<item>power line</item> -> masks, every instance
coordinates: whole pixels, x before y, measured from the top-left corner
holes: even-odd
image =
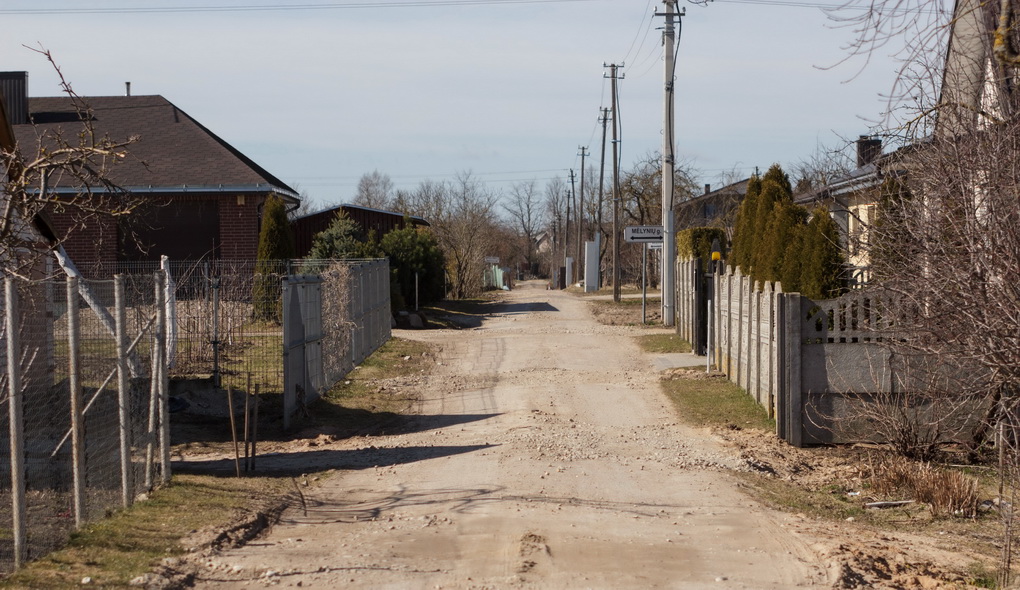
[[[849,10],[862,11],[875,10],[869,3],[859,6],[846,3],[840,3],[816,2],[800,0],[710,0],[714,3],[729,4],[740,4],[819,9],[825,11],[844,11]],[[887,14],[893,15],[916,12],[930,14],[944,12],[936,7],[925,8],[919,7],[905,7],[901,8],[891,7],[882,9]]]
[[[641,35],[643,28],[646,35],[642,39],[641,44],[638,48],[638,54],[640,52],[648,33],[652,25],[652,18],[648,16],[649,20],[648,26],[644,25],[646,17],[643,15],[637,31],[626,54],[621,60],[622,64],[631,59],[631,53],[634,49],[635,44]],[[648,13],[651,6],[652,0],[648,0],[648,4],[646,6],[645,13]]]
[[[203,6],[168,6],[140,7],[124,6],[120,7],[44,8],[0,9],[0,14],[15,15],[109,14],[166,13],[235,12],[332,10],[355,9],[446,7],[463,7],[505,5],[569,3],[587,3],[605,0],[389,0],[379,0],[371,2],[333,2],[321,3],[246,5],[229,6],[225,5]]]

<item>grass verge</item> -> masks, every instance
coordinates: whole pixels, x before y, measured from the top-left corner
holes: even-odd
[[[676,407],[681,418],[692,425],[703,427],[735,427],[774,431],[776,423],[768,417],[767,412],[739,387],[731,383],[723,377],[709,375],[700,370],[691,370],[685,374],[688,378],[671,379],[662,383],[663,389]]]
[[[640,347],[645,351],[651,353],[689,353],[692,349],[690,344],[675,334],[665,333],[663,334],[650,334],[637,336],[636,339]]]
[[[19,589],[81,588],[84,577],[92,578],[88,588],[129,588],[132,579],[153,570],[163,558],[183,555],[199,539],[214,540],[217,532],[231,529],[274,513],[284,505],[294,485],[290,478],[265,476],[239,478],[189,474],[177,474],[170,484],[152,492],[148,498],[74,533],[64,548],[32,562],[0,582],[0,590]],[[434,364],[429,344],[393,337],[338,385],[310,407],[309,416],[299,424],[300,428],[321,427],[341,435],[377,429],[411,407],[414,399],[399,387],[390,386],[394,380],[408,380],[426,374]],[[229,439],[221,443],[226,450]],[[201,530],[208,534],[196,535]]]
[[[838,526],[863,526],[873,530],[921,535],[931,539],[934,546],[975,556],[975,561],[966,567],[955,564],[950,566],[972,586],[994,588],[994,564],[1000,554],[1003,531],[1000,515],[993,511],[985,511],[969,518],[953,515],[934,516],[931,506],[921,501],[889,509],[865,508],[867,502],[915,499],[900,490],[890,495],[881,493],[873,483],[874,458],[889,456],[889,451],[873,446],[828,446],[801,449],[792,447],[774,436],[775,424],[751,397],[721,376],[708,376],[703,371],[677,370],[661,386],[673,402],[681,419],[694,426],[716,429],[718,434],[739,448],[741,458],[747,461],[751,471],[735,473],[754,498],[773,509],[799,514]],[[942,469],[958,470],[978,478],[979,498],[993,498],[995,480],[990,469],[961,468],[954,465],[942,465]],[[886,556],[879,547],[876,555]]]
[[[392,381],[412,379],[422,376],[435,365],[430,345],[422,342],[392,337],[388,342],[309,408],[310,419],[301,426],[326,426],[342,436],[372,430],[390,422],[399,415],[408,412],[417,399],[406,387],[394,387]]]
[[[281,502],[291,482],[285,479],[255,478],[220,478],[211,476],[178,475],[166,486],[153,492],[149,498],[107,518],[87,525],[75,533],[64,548],[30,563],[0,583],[2,589],[44,589],[81,588],[83,578],[91,578],[90,588],[130,588],[131,579],[152,570],[163,558],[184,554],[188,549],[185,545],[188,538],[203,529],[225,529],[243,520],[256,518],[258,513],[273,510]]]

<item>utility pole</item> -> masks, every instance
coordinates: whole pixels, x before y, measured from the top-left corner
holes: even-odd
[[[579,146],[581,160],[580,183],[580,190],[577,208],[577,237],[575,247],[576,254],[575,263],[576,272],[578,277],[584,278],[583,267],[581,263],[584,249],[583,235],[583,228],[585,220],[584,203],[585,159],[587,147]]]
[[[663,326],[674,326],[675,306],[676,241],[674,226],[674,211],[673,206],[675,170],[674,109],[675,98],[674,87],[675,69],[674,46],[676,41],[675,24],[685,12],[675,13],[674,10],[677,0],[663,0],[667,11],[655,15],[665,17],[665,27],[663,33],[664,61],[664,124],[662,158],[662,192],[661,203],[663,234],[663,241],[661,269],[661,297]]]
[[[620,258],[620,215],[619,211],[620,205],[619,164],[618,150],[619,146],[618,131],[618,115],[617,80],[624,76],[618,74],[618,69],[623,64],[603,64],[611,70],[608,76],[611,80],[612,110],[613,115],[612,138],[613,164],[613,248],[612,253],[613,275],[613,300],[618,303],[621,299],[620,270],[619,266]]]
[[[598,287],[604,286],[604,281],[602,278],[602,250],[601,243],[603,234],[604,184],[605,158],[606,146],[607,124],[609,119],[608,108],[601,108],[602,115],[600,120],[602,124],[601,156],[599,174],[599,198],[597,214],[597,236],[599,259],[599,271],[600,283]]]
[[[570,235],[570,214],[573,197],[573,176],[574,172],[570,168],[571,187],[565,196],[566,213],[566,217],[563,229],[563,253],[564,285],[565,288],[571,284],[572,280],[572,276],[566,276],[567,262],[567,258],[570,251],[569,247]]]
[[[570,212],[571,207],[575,202],[575,173],[573,169],[569,169],[570,179],[570,197],[567,204],[567,231],[569,232]],[[571,267],[570,283],[575,283],[577,263],[578,261],[576,257],[574,263]],[[568,248],[569,242],[569,233],[568,234],[565,246],[565,252],[564,256],[566,265],[566,255],[569,250]],[[576,220],[579,216],[575,205],[575,225],[579,225]]]

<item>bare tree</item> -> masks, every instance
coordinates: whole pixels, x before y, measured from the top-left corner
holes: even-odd
[[[536,261],[536,239],[545,221],[544,212],[535,180],[517,182],[512,186],[504,204],[503,208],[510,217],[511,222],[519,237],[523,240],[524,256],[530,273]]]
[[[388,175],[375,171],[364,174],[359,180],[357,192],[354,200],[354,204],[370,208],[384,210],[389,208],[393,199],[394,190],[392,181]]]
[[[498,238],[493,229],[499,227],[495,212],[498,197],[488,190],[468,172],[458,174],[454,181],[448,183],[425,180],[413,191],[404,195],[406,205],[428,220],[446,256],[450,283],[449,294],[456,298],[470,297],[481,291],[484,261],[494,250]]]
[[[662,178],[661,157],[658,152],[649,152],[635,163],[632,169],[622,173],[621,184],[621,226],[634,225],[662,225]],[[674,188],[673,203],[680,203],[689,199],[695,194],[696,186],[693,167],[690,162],[677,162],[674,171]],[[635,248],[622,252],[620,270],[634,278],[640,277],[641,261],[640,251]],[[658,274],[652,266],[654,259],[649,258],[648,276],[654,288],[657,284]]]
[[[77,122],[45,132],[37,131],[34,142],[17,142],[9,121],[5,119],[0,127],[0,164],[5,172],[0,217],[0,269],[5,274],[26,277],[38,271],[38,262],[72,233],[91,224],[107,219],[128,216],[140,203],[112,180],[117,164],[131,156],[127,146],[137,141],[138,137],[116,139],[98,134],[93,124],[94,118],[87,102],[78,95],[64,77],[49,51],[42,49],[32,49],[44,56],[58,74],[61,88],[75,109]],[[60,234],[54,233],[46,218],[52,211],[60,213],[64,221]],[[51,192],[48,187],[57,184],[74,189]]]
[[[549,277],[554,274],[553,270],[564,263],[563,258],[565,241],[569,239],[566,226],[567,216],[567,202],[569,197],[568,188],[564,180],[557,176],[547,181],[544,191],[545,203],[545,219],[548,233],[551,238],[551,247],[545,258],[549,268]]]
[[[856,163],[852,155],[852,149],[855,145],[854,141],[844,140],[835,146],[817,146],[813,154],[793,164],[790,168],[794,196],[828,186],[835,181],[846,177],[848,173],[856,168]]]

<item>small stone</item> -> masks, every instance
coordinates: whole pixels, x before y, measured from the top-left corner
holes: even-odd
[[[92,578],[87,576],[82,578],[81,583],[82,585],[86,585],[91,584],[93,580],[92,579]]]

